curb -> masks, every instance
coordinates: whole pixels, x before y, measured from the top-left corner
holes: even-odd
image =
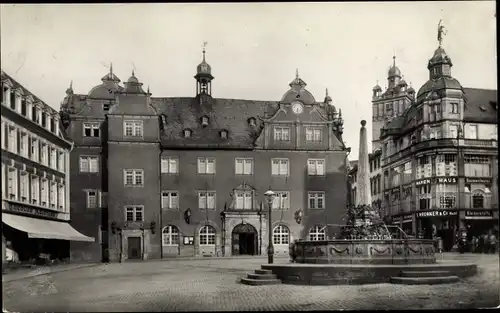
[[[35,274],[31,275],[31,274],[16,276],[18,277],[9,277],[9,274],[3,274],[2,277],[2,283],[6,283],[9,282],[22,280],[53,273],[56,273],[65,272],[78,269],[91,267],[98,266],[106,263],[93,263],[89,264],[84,264],[76,265],[72,267],[64,268],[63,269],[55,267],[51,268],[49,266],[50,272],[40,273]],[[35,268],[30,271],[38,271],[36,270],[40,268]]]

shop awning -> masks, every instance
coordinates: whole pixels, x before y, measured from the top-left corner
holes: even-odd
[[[89,237],[82,234],[73,228],[69,223],[21,216],[2,212],[2,222],[16,229],[27,233],[29,238],[58,239],[63,240],[76,241],[93,242],[96,240],[92,237]]]

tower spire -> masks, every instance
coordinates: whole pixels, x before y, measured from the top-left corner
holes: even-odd
[[[207,46],[208,42],[206,41],[203,42],[203,47],[202,51],[203,55],[203,60],[205,63],[206,44]]]
[[[296,70],[296,79],[299,79],[299,72],[297,67]]]
[[[113,65],[111,61],[110,66],[110,74],[113,74]]]
[[[326,88],[325,93],[326,93],[325,96],[328,97],[329,96],[328,89],[329,88]]]

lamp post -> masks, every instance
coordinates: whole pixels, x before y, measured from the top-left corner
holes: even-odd
[[[463,131],[462,124],[460,121],[457,130],[457,158],[456,162],[457,166],[457,176],[461,175],[460,174],[459,163],[460,165],[460,139],[464,137],[463,135]],[[457,203],[457,214],[456,227],[457,231],[459,231],[460,225],[460,216],[461,196],[460,183],[461,182],[457,181],[458,196]]]
[[[265,196],[268,204],[268,211],[269,209],[268,216],[268,246],[267,250],[268,256],[268,264],[273,264],[274,251],[273,242],[272,221],[272,204],[275,194],[270,188],[269,190],[265,192]]]

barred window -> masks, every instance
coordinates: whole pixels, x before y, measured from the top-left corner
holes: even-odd
[[[215,245],[215,237],[216,233],[214,228],[212,226],[206,225],[208,226],[203,226],[200,230],[199,234],[200,236],[200,245]]]
[[[288,245],[290,240],[290,233],[288,228],[284,225],[279,225],[273,229],[273,244],[276,245]]]

